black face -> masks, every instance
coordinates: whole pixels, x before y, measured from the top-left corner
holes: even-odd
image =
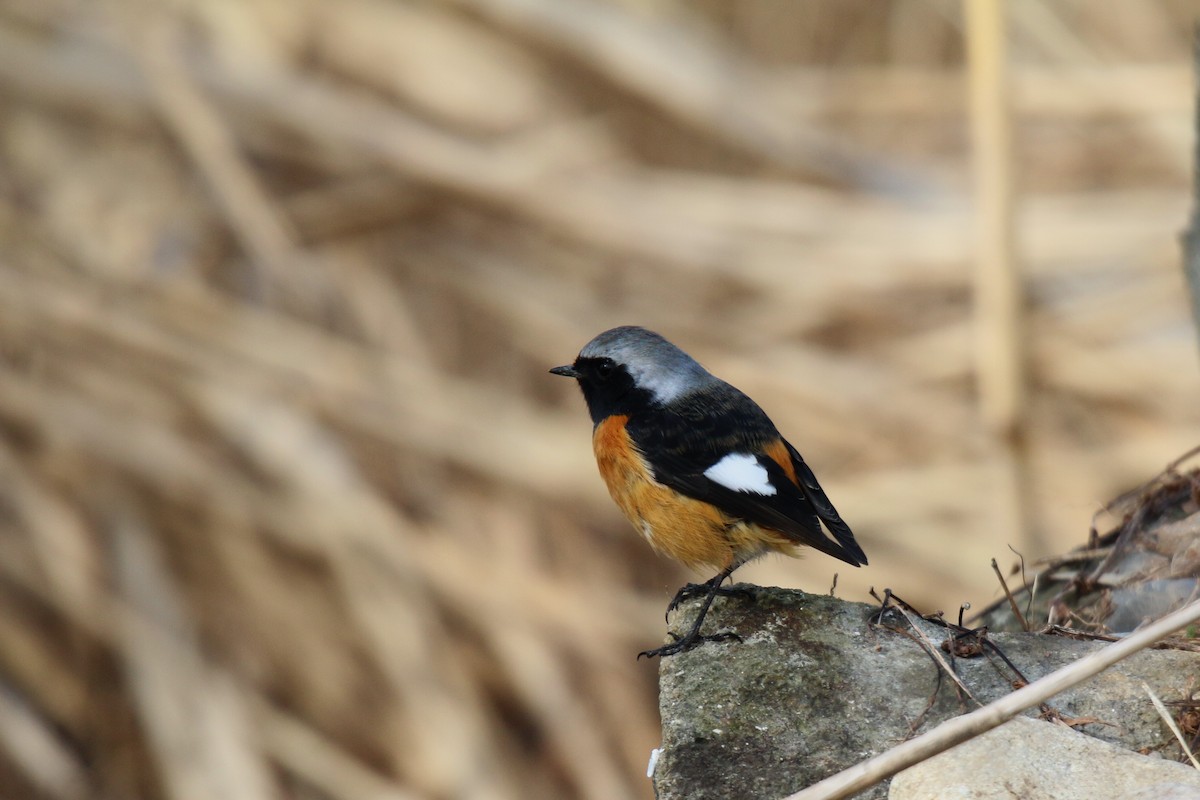
[[[607,357],[589,358],[580,357],[569,367],[557,367],[551,373],[577,378],[594,424],[598,424],[606,418],[615,414],[630,414],[638,408],[645,408],[651,401],[650,393],[635,386],[634,381],[627,368]]]

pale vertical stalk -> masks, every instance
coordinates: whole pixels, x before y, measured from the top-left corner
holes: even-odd
[[[1022,294],[1015,247],[1015,212],[1009,88],[1006,64],[1006,33],[1004,0],[966,0],[965,7],[976,211],[976,272],[974,296],[976,319],[976,367],[981,414],[995,454],[997,521],[1004,540],[1031,556],[1037,550],[1027,513],[1027,459],[1024,444],[1024,355],[1022,321]]]
[[[1187,230],[1183,239],[1184,253],[1183,265],[1185,278],[1189,289],[1193,319],[1197,334],[1200,337],[1200,25],[1193,32],[1193,80],[1197,85],[1193,122],[1193,135],[1194,139],[1193,164],[1192,209]]]

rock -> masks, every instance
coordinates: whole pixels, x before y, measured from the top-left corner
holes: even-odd
[[[663,725],[662,752],[653,775],[658,798],[779,798],[901,742],[916,724],[918,733],[975,706],[969,699],[960,703],[951,680],[940,677],[932,659],[911,636],[867,625],[877,607],[788,590],[742,586],[757,595],[753,603],[736,597],[718,599],[704,630],[735,630],[743,642],[707,643],[691,651],[661,660],[660,702]],[[1063,716],[1096,720],[1080,727],[1087,734],[1131,750],[1160,751],[1173,760],[1178,748],[1141,687],[1145,680],[1165,702],[1186,697],[1189,676],[1200,674],[1200,654],[1169,650],[1142,651],[1090,681],[1053,699],[1052,704]],[[991,637],[1031,681],[1106,645],[1035,633],[1013,633]],[[1011,691],[1012,676],[997,658],[955,658],[957,674],[981,704]],[[687,629],[697,610],[699,599],[684,603],[671,621],[677,633]],[[941,643],[947,632],[931,623],[919,623],[930,640]],[[886,620],[890,626],[908,627],[893,611]],[[860,796],[886,798],[886,785]],[[940,683],[927,714],[921,717]]]
[[[1058,725],[1021,717],[896,775],[890,787],[889,800],[987,800],[1013,796],[1028,800],[1126,800],[1130,797],[1200,799],[1200,772],[1189,765],[1143,756]]]

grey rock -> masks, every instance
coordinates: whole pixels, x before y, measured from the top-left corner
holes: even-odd
[[[1027,800],[1125,800],[1139,796],[1161,800],[1169,798],[1200,800],[1200,771],[1176,762],[1147,757],[1068,729],[1064,726],[1021,717],[896,775],[891,784],[889,800],[990,800],[1011,797]]]
[[[662,661],[660,668],[660,702],[663,727],[662,753],[653,776],[659,800],[682,798],[779,798],[902,742],[916,724],[918,733],[976,706],[971,700],[960,700],[951,681],[941,679],[930,657],[911,636],[867,625],[877,607],[794,591],[743,586],[757,595],[753,603],[736,597],[718,599],[704,630],[733,630],[743,637],[743,642],[710,643]],[[1051,705],[1065,717],[1097,719],[1079,728],[1088,734],[1130,750],[1159,751],[1174,760],[1178,747],[1141,688],[1145,680],[1165,702],[1186,696],[1189,676],[1200,674],[1200,653],[1160,650],[1141,652],[1081,686],[1055,697]],[[991,637],[1031,682],[1106,645],[1029,632]],[[1012,691],[1012,677],[997,658],[954,659],[955,670],[980,704]],[[682,633],[691,624],[699,600],[686,602],[671,620],[674,631]],[[947,632],[931,623],[920,623],[929,639],[940,644]],[[859,796],[886,798],[886,784]],[[887,624],[903,628],[903,619],[889,614]]]

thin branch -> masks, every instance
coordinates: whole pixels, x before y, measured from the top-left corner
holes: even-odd
[[[1143,681],[1142,685],[1159,715],[1160,715],[1180,744],[1183,751],[1196,769],[1200,770],[1200,765],[1178,725],[1161,700],[1154,692],[1148,684]]]
[[[1030,627],[1025,617],[1022,613],[999,568],[996,560],[994,557],[991,561],[991,566],[1001,584],[1011,610],[1020,624],[1023,631],[1028,632]]]
[[[896,604],[891,607],[898,609],[916,633],[920,642],[942,669],[968,697],[978,705],[981,705],[970,690],[942,656],[938,648],[918,625],[914,616],[901,604]]]

